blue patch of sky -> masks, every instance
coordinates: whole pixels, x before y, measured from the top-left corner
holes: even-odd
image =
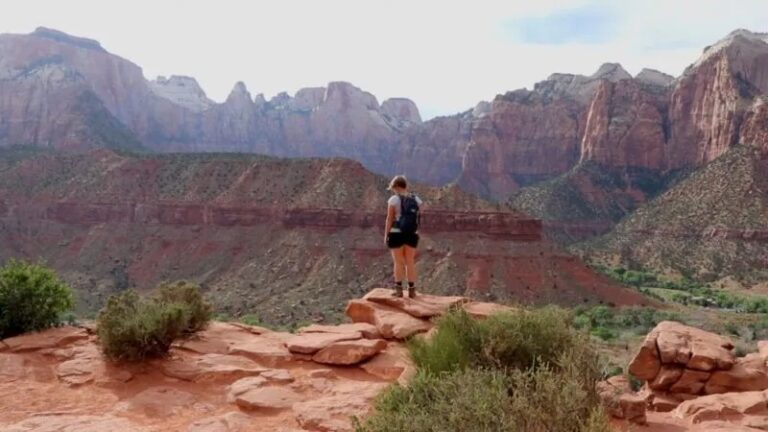
[[[615,35],[620,24],[620,16],[610,7],[604,3],[589,5],[577,8],[560,10],[546,15],[515,18],[508,19],[502,24],[504,33],[509,37],[517,41],[525,43],[553,45],[568,43],[577,43],[596,44],[611,41]]]

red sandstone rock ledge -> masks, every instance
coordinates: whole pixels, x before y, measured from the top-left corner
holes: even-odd
[[[176,225],[248,226],[277,223],[289,228],[308,227],[335,230],[353,227],[364,228],[378,227],[383,223],[384,213],[351,211],[340,209],[321,208],[235,207],[180,203],[100,203],[67,201],[49,202],[26,202],[18,204],[0,202],[0,216],[28,217],[56,221],[62,223],[88,226],[107,222]],[[422,216],[422,229],[429,232],[476,232],[517,241],[538,241],[542,239],[542,221],[508,212],[467,212],[427,211]]]
[[[7,432],[117,431],[126,432],[175,431],[197,432],[296,431],[352,431],[350,416],[365,416],[374,398],[391,382],[408,380],[414,370],[401,339],[432,328],[430,319],[453,307],[461,307],[477,318],[508,309],[496,304],[473,302],[466,298],[421,295],[414,299],[393,298],[389,289],[375,289],[362,299],[350,301],[347,312],[353,323],[332,326],[311,325],[292,334],[236,323],[215,322],[191,338],[175,344],[168,357],[141,364],[122,365],[106,362],[100,354],[95,335],[87,328],[66,327],[0,340],[0,430]]]

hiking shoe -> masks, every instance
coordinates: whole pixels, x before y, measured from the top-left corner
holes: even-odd
[[[395,292],[393,294],[394,297],[403,297],[403,289],[400,285],[395,288]]]
[[[413,287],[409,287],[408,290],[408,297],[411,298],[415,298],[416,296],[416,289]]]

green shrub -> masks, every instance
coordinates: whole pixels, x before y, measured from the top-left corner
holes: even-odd
[[[0,339],[31,331],[39,330],[58,325],[66,313],[71,310],[74,304],[72,291],[66,284],[61,281],[51,269],[39,264],[34,264],[22,261],[10,260],[4,267],[0,268]]]
[[[206,327],[211,315],[211,307],[202,297],[197,286],[187,283],[162,284],[154,295],[143,298],[132,290],[110,298],[105,308],[100,311],[97,320],[97,331],[103,352],[109,359],[117,361],[139,361],[152,357],[158,357],[167,353],[172,343],[177,339]]]
[[[157,291],[156,295],[159,301],[163,303],[179,303],[185,305],[189,315],[189,322],[186,331],[191,332],[202,330],[210,320],[212,316],[212,306],[203,298],[198,285],[185,281],[179,281],[175,282],[166,282],[157,287]]]
[[[454,431],[473,432],[477,431],[524,432],[556,431],[561,432],[608,432],[606,417],[601,415],[595,390],[596,370],[572,352],[565,352],[560,355],[554,365],[506,372],[500,370],[471,368],[438,374],[421,373],[406,387],[394,385],[377,399],[375,412],[362,424],[357,425],[357,432],[433,432]]]
[[[432,374],[472,367],[508,369],[527,369],[538,363],[547,364],[553,362],[561,352],[586,343],[583,336],[572,329],[569,324],[571,320],[570,315],[561,309],[553,307],[548,307],[532,311],[521,310],[495,315],[485,320],[474,320],[464,311],[452,312],[440,318],[436,323],[437,329],[431,340],[414,339],[409,344],[414,362],[419,369]]]

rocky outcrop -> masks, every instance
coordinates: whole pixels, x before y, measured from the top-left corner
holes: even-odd
[[[698,398],[703,395],[738,392],[762,391],[768,389],[768,372],[766,352],[749,354],[744,357],[736,357],[732,351],[734,345],[727,339],[714,334],[673,322],[661,322],[648,335],[630,364],[628,369],[631,374],[647,382],[646,391],[648,395],[650,406],[659,411],[670,411],[682,402]]]
[[[97,337],[89,329],[67,326],[0,340],[0,429],[4,431],[91,431],[114,430],[140,432],[160,430],[200,432],[264,430],[350,432],[354,429],[352,417],[363,419],[370,411],[375,398],[391,383],[407,384],[414,375],[415,368],[406,345],[399,340],[380,337],[387,332],[370,324],[356,322],[337,325],[311,325],[294,334],[236,323],[212,322],[206,328],[174,344],[168,356],[137,364],[107,362],[100,352]],[[476,303],[467,298],[423,295],[413,299],[393,299],[391,290],[377,289],[355,302],[387,303],[391,314],[410,318],[423,323],[423,332],[432,327],[430,317],[437,317],[452,307],[468,307]],[[275,365],[271,358],[257,357],[241,347],[267,347],[285,352],[280,365]],[[480,309],[491,310],[488,304],[478,303]],[[19,388],[24,389],[24,398],[17,397]]]
[[[648,423],[650,430],[711,431],[754,431],[763,430],[768,421],[768,409],[766,393],[768,386],[768,341],[758,341],[758,351],[739,358],[732,352],[733,346],[727,338],[674,322],[661,322],[653,329],[642,343],[629,366],[629,373],[645,381],[645,385],[639,393],[632,392],[626,377],[616,376],[598,384],[598,392],[607,410],[613,417],[637,423]],[[620,426],[617,430],[627,430]]]

